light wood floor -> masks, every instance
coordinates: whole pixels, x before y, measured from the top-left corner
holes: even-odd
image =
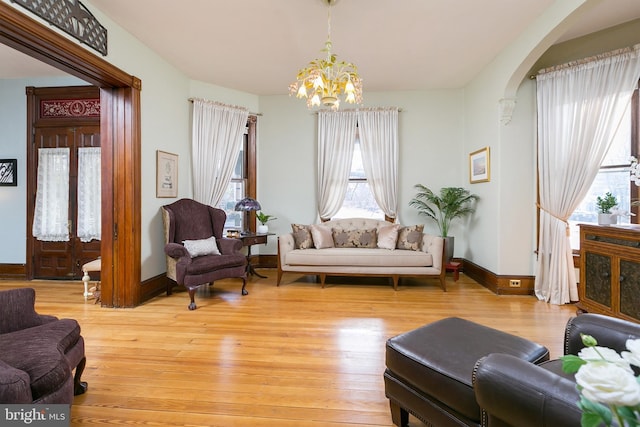
[[[392,426],[388,404],[385,398],[383,381],[385,341],[392,336],[447,316],[458,316],[539,342],[550,348],[552,358],[561,354],[564,323],[576,312],[572,305],[556,306],[541,302],[530,296],[497,296],[462,274],[457,284],[448,276],[448,292],[444,293],[434,280],[403,279],[397,292],[386,279],[328,279],[324,290],[310,277],[286,274],[280,287],[275,287],[275,270],[260,270],[268,279],[251,278],[248,283],[249,296],[241,297],[239,280],[223,280],[210,287],[202,287],[196,296],[197,310],[189,312],[187,292],[177,292],[169,297],[162,295],[134,309],[108,309],[84,300],[82,282],[22,282],[0,281],[0,289],[27,286],[36,288],[36,309],[41,313],[73,318],[79,320],[86,343],[87,366],[83,378],[90,385],[87,393],[76,398],[71,412],[73,425],[94,424],[169,426],[263,426],[267,427],[310,426]],[[424,426],[411,417],[411,426]]]

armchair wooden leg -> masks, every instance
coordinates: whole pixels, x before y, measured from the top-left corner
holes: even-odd
[[[242,279],[243,283],[241,293],[243,296],[248,295],[248,291],[245,289],[246,285],[246,277],[243,277]]]
[[[189,310],[195,310],[197,307],[195,303],[195,296],[196,288],[188,288],[188,291],[190,299],[190,303],[188,307]]]
[[[80,395],[86,392],[88,387],[87,382],[81,381],[81,376],[84,370],[86,363],[86,357],[83,357],[81,361],[80,361],[75,369],[74,382],[74,395]]]

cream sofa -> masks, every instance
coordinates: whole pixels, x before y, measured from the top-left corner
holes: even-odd
[[[444,256],[444,239],[438,236],[422,233],[422,228],[414,229],[411,237],[415,242],[410,246],[415,250],[397,248],[407,244],[406,239],[407,235],[402,226],[379,220],[359,218],[338,219],[319,224],[307,226],[292,225],[294,232],[278,236],[278,258],[277,285],[280,285],[283,273],[287,272],[319,276],[322,287],[324,287],[326,276],[371,276],[392,277],[393,285],[397,291],[399,278],[405,276],[435,278],[439,280],[441,289],[446,292]],[[309,234],[313,235],[313,243],[304,249],[299,246],[305,244],[303,227],[307,227]],[[396,227],[403,238],[393,239],[392,228]],[[350,246],[349,242],[365,247],[341,247]],[[331,234],[334,242],[328,241]],[[319,235],[320,228],[325,236]]]

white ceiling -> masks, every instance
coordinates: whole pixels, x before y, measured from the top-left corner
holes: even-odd
[[[97,8],[192,79],[260,95],[285,94],[297,71],[313,59],[321,57],[327,33],[327,0],[245,0],[241,1],[205,0],[84,0],[84,4],[93,12]],[[363,78],[365,91],[396,91],[463,87],[524,29],[555,1],[553,0],[340,0],[331,9],[333,51],[339,59],[356,63]],[[635,19],[640,18],[640,0],[603,0],[581,19],[578,25],[562,36],[562,41]],[[51,68],[4,47],[0,52],[0,77],[9,78],[52,75]]]

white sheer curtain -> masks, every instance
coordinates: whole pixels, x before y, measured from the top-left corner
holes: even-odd
[[[94,239],[101,240],[101,151],[100,147],[84,147],[78,149],[78,168],[77,199],[77,237],[83,242],[88,242]]]
[[[216,206],[223,196],[231,179],[242,144],[242,140],[249,112],[246,108],[230,106],[215,102],[199,99],[193,99],[192,155],[193,171],[193,187],[194,199],[202,203],[212,206]]]
[[[360,110],[358,116],[359,136],[362,153],[364,170],[370,187],[377,203],[387,217],[396,218],[397,214],[398,138],[398,108],[388,108],[386,109],[378,109]]]
[[[70,152],[69,148],[39,148],[38,153],[38,161],[37,180],[36,201],[32,233],[35,238],[42,241],[69,241],[68,207],[69,203],[69,174]]]
[[[569,238],[567,220],[579,203],[585,196],[596,175],[619,125],[640,77],[640,61],[637,46],[632,49],[625,49],[563,66],[550,71],[543,70],[537,77],[538,131],[538,164],[540,208],[540,233],[539,252],[535,282],[535,294],[540,299],[556,305],[578,300],[577,287]]]
[[[329,219],[338,212],[343,203],[346,192],[353,155],[358,113],[354,111],[319,111],[318,116],[318,212],[321,219]]]

